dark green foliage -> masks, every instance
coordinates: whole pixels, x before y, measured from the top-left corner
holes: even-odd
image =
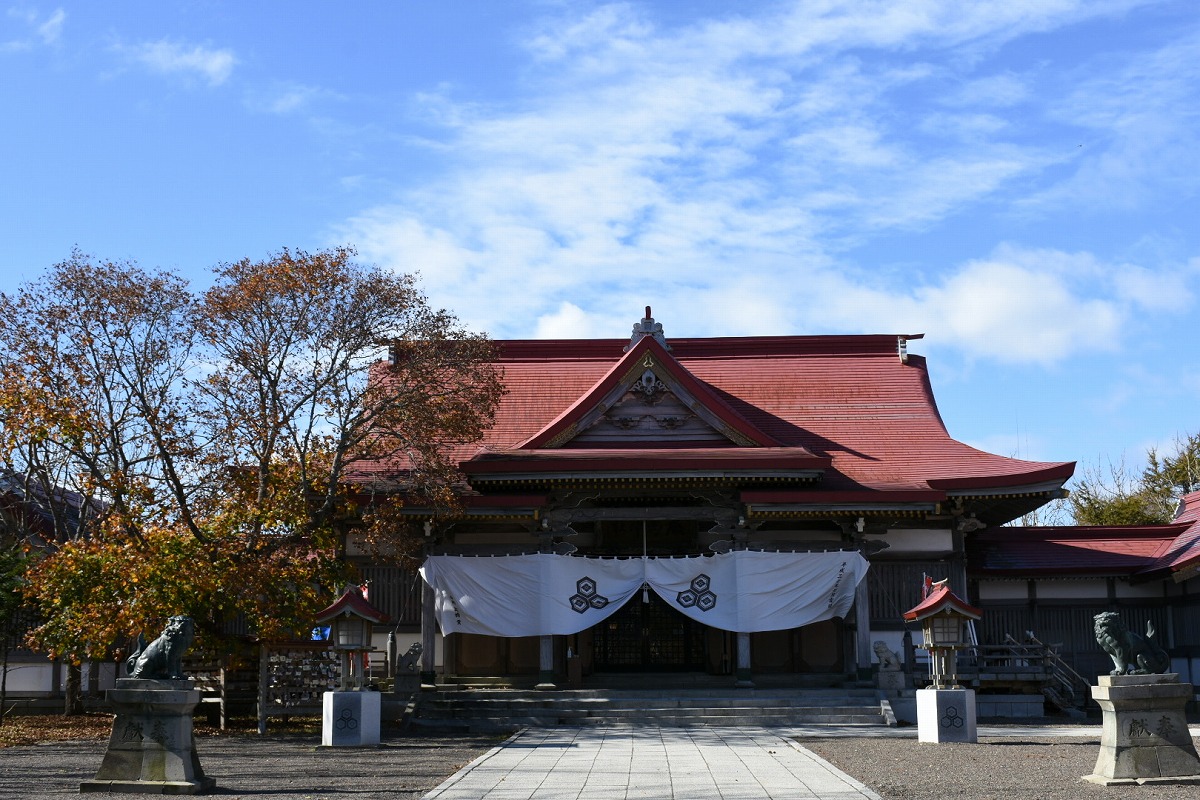
[[[1132,478],[1122,464],[1109,466],[1107,475],[1096,469],[1086,471],[1072,490],[1070,501],[1075,523],[1083,525],[1149,525],[1169,523],[1173,518],[1177,502],[1183,495],[1200,489],[1200,434],[1191,434],[1177,441],[1175,455],[1163,456],[1153,447],[1147,453],[1147,466],[1140,477]]]

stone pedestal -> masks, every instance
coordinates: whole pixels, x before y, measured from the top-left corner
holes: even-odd
[[[201,696],[191,680],[158,680],[122,678],[106,693],[115,715],[107,751],[94,779],[81,783],[79,792],[117,792],[163,794],[203,794],[215,788],[215,780],[205,776],[194,748],[192,713]]]
[[[906,688],[905,674],[901,671],[895,670],[879,670],[876,676],[876,688],[887,691],[898,691]]]
[[[392,692],[399,694],[411,694],[419,690],[421,685],[421,681],[420,676],[416,673],[397,673],[394,678]]]
[[[924,689],[916,691],[917,703],[918,738],[920,742],[934,743],[951,742],[976,743],[977,737],[975,691],[968,689]]]
[[[1177,673],[1146,675],[1100,676],[1091,693],[1103,711],[1102,746],[1093,773],[1083,779],[1100,784],[1191,783],[1200,784],[1200,761],[1188,729],[1184,709],[1194,692],[1190,683],[1179,683]]]
[[[323,702],[322,747],[374,747],[380,745],[381,693],[372,691],[324,692]]]

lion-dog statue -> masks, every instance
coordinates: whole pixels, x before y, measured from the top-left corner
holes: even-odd
[[[182,658],[194,640],[194,629],[193,620],[186,616],[175,616],[170,618],[162,634],[147,646],[143,635],[139,634],[137,650],[126,660],[126,670],[130,678],[177,680],[187,679],[182,668]]]
[[[875,641],[873,644],[873,649],[876,656],[879,660],[879,667],[880,671],[899,671],[903,668],[899,655],[888,647],[887,643],[883,641]]]
[[[1153,625],[1148,620],[1145,638],[1128,630],[1116,612],[1103,612],[1094,616],[1094,630],[1097,642],[1112,658],[1115,668],[1110,674],[1114,676],[1165,673],[1170,669],[1170,659],[1167,653],[1157,644]]]
[[[414,643],[409,649],[406,654],[400,657],[398,663],[396,670],[396,674],[416,673],[418,666],[418,661],[422,652],[423,648],[420,643]]]

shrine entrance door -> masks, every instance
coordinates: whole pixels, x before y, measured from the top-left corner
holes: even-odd
[[[593,647],[594,667],[597,672],[668,672],[703,671],[705,667],[705,626],[685,616],[666,603],[649,589],[646,603],[639,592],[615,614],[593,628]]]

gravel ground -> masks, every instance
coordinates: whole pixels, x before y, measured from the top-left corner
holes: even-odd
[[[1096,738],[1038,737],[980,737],[979,744],[922,744],[914,738],[855,738],[797,739],[801,744],[890,800],[948,800],[954,798],[981,800],[1177,800],[1188,798],[1200,799],[1200,786],[1101,786],[1080,780],[1081,776],[1093,773],[1100,741]]]
[[[453,736],[420,736],[385,739],[380,749],[316,749],[320,736],[249,736],[197,737],[196,747],[205,773],[218,781],[214,796],[233,798],[352,798],[359,800],[418,798],[478,756],[498,745],[505,737]],[[93,778],[106,750],[104,741],[74,741],[40,745],[11,747],[0,750],[0,798],[7,800],[60,800],[65,795],[78,796],[81,781]],[[147,795],[106,793],[91,795],[98,798],[143,797]]]
[[[921,744],[914,738],[877,737],[801,738],[797,741],[890,800],[1114,800],[1200,800],[1200,786],[1102,787],[1079,780],[1093,770],[1100,742],[1097,737],[981,737],[979,744]],[[386,736],[381,749],[317,750],[318,735],[198,736],[197,749],[205,772],[217,780],[216,797],[243,798],[419,798],[469,762],[501,743],[506,737],[456,736]],[[103,741],[74,741],[0,749],[0,800],[60,800],[66,795],[78,796],[79,783],[94,776],[106,749]],[[141,797],[137,795],[101,794],[96,797]]]

